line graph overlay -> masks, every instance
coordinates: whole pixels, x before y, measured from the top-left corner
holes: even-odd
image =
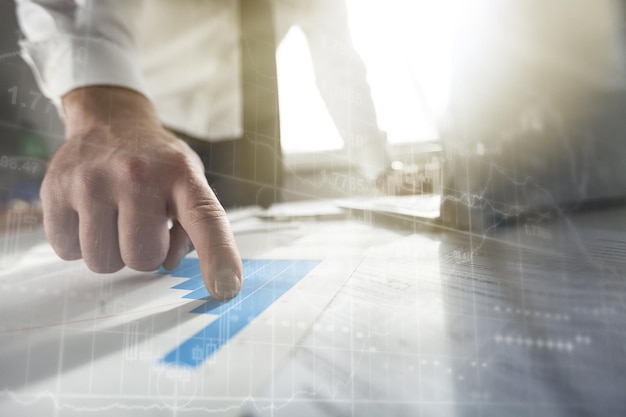
[[[302,227],[303,240],[295,239],[291,229],[287,238],[277,240],[276,233],[247,235],[242,238],[245,283],[239,297],[225,302],[214,301],[205,294],[197,260],[192,253],[174,271],[142,272],[126,269],[106,277],[93,273],[80,261],[70,263],[59,260],[47,243],[30,252],[26,261],[0,274],[0,293],[5,311],[0,320],[0,339],[3,343],[3,358],[0,375],[0,415],[71,415],[77,412],[99,414],[114,411],[116,415],[153,415],[157,410],[204,411],[233,416],[244,404],[257,403],[257,395],[313,326],[317,319],[362,260],[362,249],[371,239],[369,227],[358,223],[341,226],[341,234],[337,230],[337,222],[325,227],[316,224]],[[167,362],[166,356],[177,349],[179,353],[196,334],[200,337],[194,364]],[[220,319],[224,325],[219,348],[198,334]],[[342,232],[359,230],[359,247],[348,246],[355,238]],[[226,321],[236,314],[242,322],[242,329],[235,329]],[[260,300],[272,296],[275,300],[264,310]],[[254,312],[246,313],[246,304],[255,304]],[[209,349],[203,360],[198,348]]]
[[[243,260],[244,274],[242,290],[235,298],[225,301],[216,300],[210,297],[202,281],[198,259],[188,258],[168,274],[174,277],[189,278],[171,288],[190,291],[182,297],[192,299],[206,301],[190,312],[196,314],[206,314],[218,316],[211,323],[165,355],[161,361],[167,364],[195,367],[199,366],[296,284],[321,262],[317,260],[285,260],[247,259]],[[160,271],[162,275],[167,271]]]

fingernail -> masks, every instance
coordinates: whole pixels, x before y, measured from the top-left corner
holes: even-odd
[[[236,273],[229,270],[216,273],[215,278],[215,293],[223,299],[227,299],[232,298],[238,294],[240,290],[241,286],[241,281]]]

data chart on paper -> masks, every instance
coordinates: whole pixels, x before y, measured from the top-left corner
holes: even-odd
[[[0,374],[0,415],[170,415],[177,410],[186,412],[227,414],[239,409],[270,376],[277,365],[291,350],[326,304],[325,295],[311,291],[303,292],[307,279],[315,279],[323,262],[319,259],[244,259],[244,281],[240,294],[231,300],[219,301],[210,297],[203,283],[197,258],[187,257],[173,271],[149,273],[124,270],[110,276],[93,274],[81,261],[68,263],[58,260],[46,245],[29,254],[28,261],[0,271],[0,290],[2,301],[0,324],[1,355]]]

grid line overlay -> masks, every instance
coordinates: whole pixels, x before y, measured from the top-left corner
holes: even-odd
[[[189,312],[195,314],[206,314],[216,316],[215,320],[164,356],[161,361],[168,364],[195,367],[201,365],[303,278],[322,261],[313,259],[297,260],[243,259],[243,285],[241,291],[235,298],[224,301],[211,298],[203,283],[198,259],[188,258],[182,261],[180,265],[170,272],[162,270],[159,273],[187,279],[171,288],[190,291],[182,297],[206,301],[202,304]]]

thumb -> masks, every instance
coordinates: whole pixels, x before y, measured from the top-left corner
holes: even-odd
[[[241,288],[243,267],[230,226],[228,219],[224,210],[203,176],[194,174],[177,183],[173,189],[173,203],[174,215],[191,240],[198,254],[203,281],[211,296],[218,299],[225,299],[234,297]]]

